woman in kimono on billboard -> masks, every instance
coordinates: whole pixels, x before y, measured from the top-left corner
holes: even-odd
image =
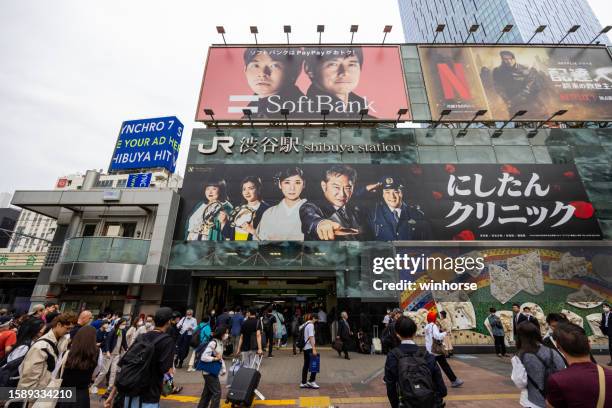
[[[232,211],[232,206],[228,199],[225,179],[206,181],[203,186],[205,199],[196,205],[188,220],[186,240],[217,241],[221,241],[231,238],[228,234],[229,228],[229,215]]]

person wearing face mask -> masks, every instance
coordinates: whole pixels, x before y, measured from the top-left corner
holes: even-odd
[[[225,326],[219,326],[215,331],[213,337],[209,342],[201,357],[196,369],[202,371],[204,382],[204,387],[197,408],[220,408],[221,388],[219,379],[219,375],[223,375],[226,370],[225,364],[223,360],[223,352],[224,344],[227,340],[229,335],[229,329]],[[215,372],[217,367],[219,372]]]
[[[183,362],[187,356],[189,351],[189,347],[193,333],[197,326],[197,320],[193,316],[193,309],[188,309],[185,316],[181,319],[177,325],[177,329],[179,330],[179,337],[177,347],[177,352],[176,361],[178,368],[182,368]]]
[[[127,331],[126,336],[127,340],[128,348],[133,344],[137,336],[138,330],[138,328],[144,326],[144,321],[142,317],[143,316],[140,316],[136,315],[132,317],[131,322],[130,328]]]
[[[102,349],[104,355],[102,368],[95,379],[90,391],[97,394],[98,388],[110,370],[110,377],[109,377],[107,394],[109,393],[114,385],[116,376],[118,371],[118,363],[122,356],[128,348],[126,332],[127,332],[127,323],[125,319],[121,318],[117,322],[112,330],[108,334],[106,338],[105,343]]]
[[[610,305],[604,302],[603,307],[602,317],[600,323],[600,328],[603,335],[608,337],[608,344],[609,350],[610,360],[607,365],[612,367],[612,315]]]

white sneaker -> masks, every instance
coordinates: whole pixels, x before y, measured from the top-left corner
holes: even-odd
[[[308,382],[307,385],[311,388],[315,389],[319,389],[320,388],[316,382]]]
[[[91,386],[90,389],[90,393],[93,394],[98,394],[98,388],[95,386]]]
[[[301,383],[300,386],[300,388],[310,388],[308,383]]]
[[[187,370],[187,372],[192,372],[196,371],[195,368],[191,367],[190,366]]]

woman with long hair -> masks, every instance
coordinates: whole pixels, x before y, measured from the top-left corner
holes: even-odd
[[[263,201],[262,194],[262,190],[263,186],[260,178],[255,176],[246,176],[241,183],[241,191],[245,204],[238,207],[233,210],[234,218],[232,222],[234,225],[234,232],[231,237],[235,241],[253,240],[257,235],[256,231],[264,212],[271,206],[267,202]]]
[[[428,352],[435,356],[436,361],[451,383],[451,387],[460,387],[464,382],[456,376],[449,364],[445,355],[436,353],[432,351],[434,342],[442,342],[448,333],[440,331],[436,323],[437,317],[437,312],[433,311],[430,311],[427,316],[427,320],[428,324],[426,325],[424,330],[425,334],[425,345]]]
[[[440,311],[440,317],[439,322],[441,331],[446,333],[443,342],[445,349],[448,353],[449,358],[453,354],[452,333],[452,324],[451,320],[447,316],[447,311]]]
[[[28,317],[21,323],[17,330],[16,342],[11,352],[6,357],[8,363],[24,356],[28,351],[32,343],[38,339],[43,333],[45,329],[45,323],[42,319],[34,317]]]
[[[128,349],[133,344],[136,339],[138,335],[138,329],[144,325],[144,315],[143,314],[139,315],[134,315],[131,320],[130,328],[127,330],[126,335]]]
[[[70,349],[64,353],[61,364],[60,371],[62,380],[62,387],[76,388],[76,402],[67,402],[59,401],[57,407],[67,408],[68,407],[89,408],[90,402],[88,388],[91,382],[94,371],[98,365],[99,355],[99,350],[96,344],[96,331],[94,327],[88,325],[81,328],[71,342]]]
[[[202,367],[202,373],[204,381],[204,387],[197,408],[220,408],[221,388],[219,379],[219,375],[223,375],[225,371],[225,365],[223,359],[223,345],[229,336],[228,331],[229,329],[225,326],[219,326],[215,331],[212,338],[209,342],[200,359],[201,363],[209,363],[210,366],[216,365],[220,365],[219,372],[206,371],[207,368]]]
[[[524,321],[517,326],[517,342],[516,340],[517,353],[512,359],[512,364],[513,368],[511,378],[521,393],[519,402],[522,407],[537,408],[544,408],[546,405],[546,399],[544,393],[544,388],[550,374],[565,368],[563,360],[559,354],[542,344],[542,339],[539,327],[529,321]]]
[[[186,240],[218,241],[222,241],[230,238],[231,230],[229,219],[229,214],[231,214],[233,207],[228,198],[227,191],[227,186],[224,179],[212,179],[204,182],[203,187],[204,199],[194,206],[194,209],[188,218],[186,232],[187,233]]]

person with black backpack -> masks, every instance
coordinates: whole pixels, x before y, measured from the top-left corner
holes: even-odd
[[[113,405],[113,401],[116,396],[125,398],[124,403],[125,408],[155,408],[159,406],[165,374],[172,378],[174,374],[173,362],[175,347],[175,340],[166,333],[170,326],[170,322],[173,316],[172,308],[162,307],[154,315],[155,329],[138,337],[132,346],[124,355],[119,363],[121,370],[118,374],[115,383],[114,391],[106,400],[104,406],[109,407]]]
[[[415,322],[408,317],[403,316],[395,321],[395,328],[400,344],[388,353],[385,364],[384,379],[386,385],[388,398],[392,408],[431,408],[444,406],[443,398],[448,394],[440,369],[437,364],[434,356],[421,347],[417,346],[413,340],[417,330]]]
[[[274,338],[274,326],[277,322],[277,321],[273,313],[273,306],[268,306],[261,316],[260,321],[260,325],[262,329],[263,335],[265,336],[265,340],[262,342],[263,346],[267,348],[269,358],[273,357],[272,352],[273,352]]]
[[[543,345],[539,327],[527,321],[525,321],[517,325],[517,353],[512,359],[512,371],[511,378],[517,387],[521,390],[521,394],[519,402],[521,406],[533,408],[542,408],[546,406],[546,398],[547,394],[546,385],[549,376],[558,371],[565,369],[565,365],[560,355],[551,349]]]
[[[41,318],[28,317],[18,326],[17,337],[17,341],[12,350],[0,363],[0,387],[16,387],[20,378],[19,368],[31,346],[40,336],[45,327],[45,323]]]
[[[52,378],[52,374],[58,362],[59,355],[58,344],[59,340],[73,328],[78,318],[72,313],[64,313],[54,318],[50,325],[51,329],[44,335],[32,344],[21,365],[21,375],[17,387],[21,389],[43,389],[48,385]]]

